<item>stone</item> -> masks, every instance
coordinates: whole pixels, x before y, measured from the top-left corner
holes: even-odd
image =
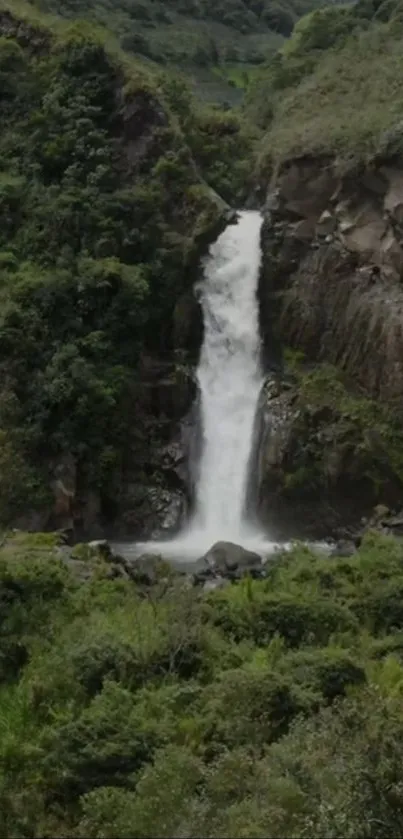
[[[403,511],[396,515],[392,516],[382,521],[382,524],[386,526],[389,531],[395,536],[403,536]]]
[[[121,501],[121,511],[118,534],[119,538],[128,536],[132,540],[157,540],[162,537],[175,532],[178,528],[186,513],[187,503],[184,493],[179,489],[168,489],[162,486],[139,484],[134,482],[126,485],[124,495]]]
[[[309,242],[312,238],[314,234],[315,230],[314,219],[303,219],[290,226],[290,235],[294,238],[302,241]]]
[[[387,505],[379,504],[375,506],[369,519],[365,523],[366,529],[377,529],[385,523],[389,524],[390,511]]]
[[[337,219],[326,209],[321,215],[317,223],[317,232],[318,234],[327,236],[335,231],[337,224]]]
[[[225,576],[228,572],[241,571],[246,572],[253,568],[257,568],[262,566],[262,560],[261,556],[234,543],[221,541],[214,544],[204,556],[203,559],[207,566],[217,574]]]

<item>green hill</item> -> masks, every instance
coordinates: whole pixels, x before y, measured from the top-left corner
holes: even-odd
[[[393,143],[397,151],[400,143],[403,96],[400,78],[403,43],[403,8],[401,2],[383,2],[363,0],[354,6],[335,6],[313,11],[298,23],[290,40],[260,71],[249,91],[246,106],[246,114],[266,131],[261,150],[260,166],[262,172],[286,158],[307,153],[337,154],[347,160],[364,160],[378,151],[385,152]]]
[[[195,89],[202,98],[236,103],[251,71],[280,46],[284,38],[289,36],[297,19],[314,7],[322,5],[321,0],[232,0],[165,0],[116,0],[62,0],[35,0],[37,6],[43,11],[69,18],[84,17],[106,27],[115,33],[124,49],[157,63],[183,69],[191,79]]]
[[[249,137],[235,116],[196,110],[182,85],[122,53],[107,32],[95,31],[91,24],[68,24],[41,16],[30,5],[0,2],[0,109],[2,130],[0,137],[0,444],[0,520],[4,523],[30,509],[47,510],[54,466],[68,459],[81,500],[90,490],[115,505],[117,488],[133,454],[137,484],[154,435],[146,393],[138,369],[147,352],[173,365],[175,351],[184,346],[174,338],[174,308],[193,285],[200,250],[215,235],[224,221],[225,203],[211,188],[233,201],[246,182]]]

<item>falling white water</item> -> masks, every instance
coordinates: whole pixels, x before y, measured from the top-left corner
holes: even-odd
[[[262,385],[257,288],[261,257],[260,236],[262,217],[258,212],[240,212],[237,224],[229,225],[211,248],[204,266],[204,276],[199,288],[204,321],[204,338],[197,374],[201,400],[201,426],[203,441],[196,492],[194,516],[180,535],[171,541],[138,545],[139,551],[158,552],[174,558],[189,560],[198,558],[216,542],[222,540],[230,541],[267,554],[277,547],[248,524],[245,507],[249,464],[253,443],[254,424],[259,395]]]
[[[255,551],[265,558],[280,548],[289,549],[293,543],[277,544],[268,540],[247,518],[246,497],[257,407],[263,380],[260,364],[260,345],[257,288],[261,256],[260,242],[261,216],[256,212],[240,212],[237,224],[228,226],[210,250],[204,266],[204,276],[199,288],[204,320],[204,339],[197,374],[201,400],[201,427],[203,442],[197,483],[194,515],[182,532],[172,540],[114,544],[113,548],[127,556],[137,557],[144,553],[159,554],[179,563],[192,563],[204,555],[217,541],[230,541]],[[329,552],[329,546],[325,543],[310,543],[311,548]]]
[[[203,445],[196,493],[195,514],[187,533],[187,539],[196,542],[202,541],[205,548],[222,539],[240,543],[250,538],[251,534],[245,523],[245,505],[249,461],[252,447],[255,414],[262,381],[257,293],[257,285],[261,258],[260,237],[262,218],[257,212],[242,212],[237,224],[228,226],[211,249],[205,264],[203,281],[200,288],[204,323],[204,339],[197,374],[201,398],[201,421],[203,436]]]

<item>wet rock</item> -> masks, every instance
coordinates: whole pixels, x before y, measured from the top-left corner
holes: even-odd
[[[262,558],[257,553],[247,550],[239,545],[229,542],[222,541],[214,544],[203,558],[206,565],[216,574],[226,575],[230,572],[240,571],[245,573],[251,569],[256,568],[261,568],[262,564]]]
[[[167,480],[174,486],[181,487],[187,483],[188,477],[188,467],[186,454],[182,440],[176,440],[171,442],[161,450],[160,454],[161,460],[161,468]]]
[[[128,536],[132,539],[144,540],[149,539],[157,540],[176,531],[185,516],[187,508],[187,502],[184,492],[160,486],[146,485],[131,483],[126,486],[124,496],[121,503],[122,512],[120,516],[119,527],[116,534],[121,538]]]
[[[316,231],[318,235],[327,237],[326,236],[333,233],[336,229],[337,225],[337,219],[332,214],[329,210],[325,210],[321,215],[317,223]]]
[[[150,490],[150,497],[155,513],[159,518],[158,526],[152,531],[151,538],[156,539],[167,534],[175,532],[183,518],[186,510],[186,502],[183,493],[157,490]]]

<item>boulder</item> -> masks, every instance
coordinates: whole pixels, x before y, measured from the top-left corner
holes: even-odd
[[[229,542],[221,541],[214,544],[202,559],[207,567],[215,574],[223,576],[232,575],[235,571],[239,576],[253,569],[260,569],[262,566],[262,558],[256,553],[246,549],[239,545]]]

